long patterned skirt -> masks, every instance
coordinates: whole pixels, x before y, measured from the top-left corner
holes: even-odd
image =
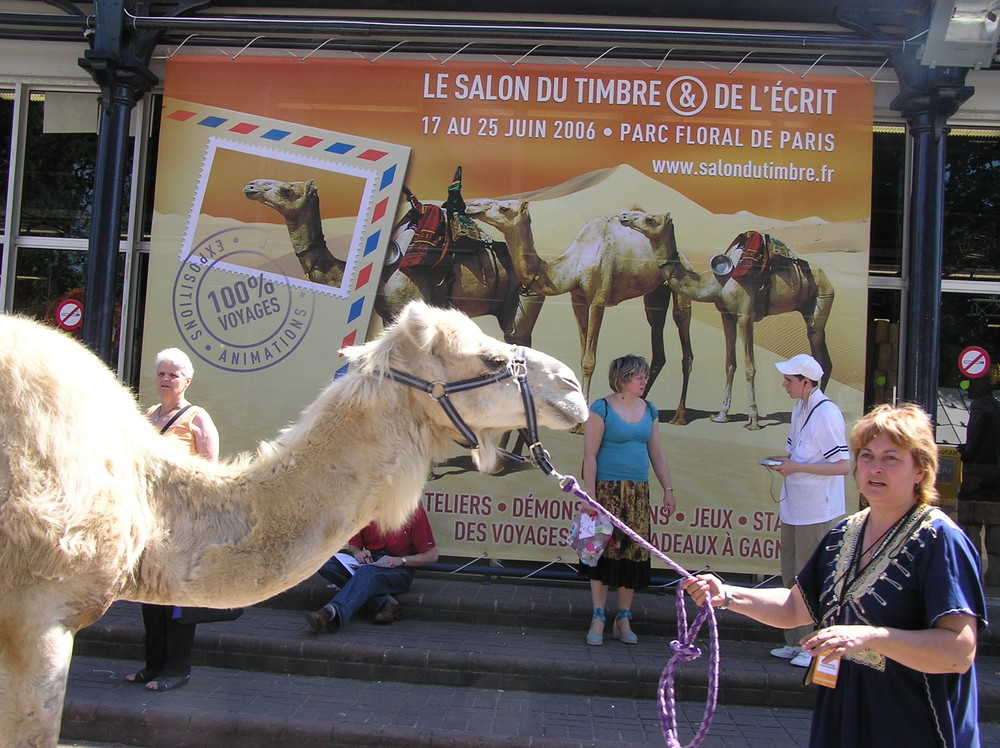
[[[579,568],[584,575],[597,580],[611,588],[642,589],[649,585],[651,573],[649,552],[615,527],[610,542],[594,568],[581,564]],[[596,486],[597,501],[647,541],[650,537],[649,482],[617,481],[597,481]]]

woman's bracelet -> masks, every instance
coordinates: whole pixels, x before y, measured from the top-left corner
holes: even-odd
[[[715,607],[720,610],[724,610],[728,609],[733,601],[733,597],[728,586],[723,587],[724,600],[723,604]]]
[[[671,487],[673,486],[669,486],[664,488],[665,491],[671,491],[675,490]]]

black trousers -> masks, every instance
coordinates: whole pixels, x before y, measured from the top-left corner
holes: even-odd
[[[192,624],[181,624],[172,618],[174,607],[142,603],[141,607],[145,633],[145,670],[149,675],[167,677],[190,675],[192,651],[196,625]]]

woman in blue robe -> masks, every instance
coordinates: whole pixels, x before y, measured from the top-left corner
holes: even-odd
[[[818,685],[810,741],[811,748],[873,748],[889,745],[979,748],[975,661],[977,632],[987,624],[977,551],[959,527],[943,512],[933,506],[936,499],[937,448],[928,416],[916,405],[878,406],[854,425],[849,439],[859,491],[869,506],[840,523],[824,539],[798,575],[793,589],[747,589],[724,584],[712,574],[686,581],[685,587],[700,605],[707,597],[715,607],[728,608],[780,629],[811,623],[819,627],[801,640],[802,649],[814,658],[809,674]]]

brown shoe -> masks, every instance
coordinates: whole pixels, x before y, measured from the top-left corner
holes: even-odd
[[[324,607],[316,611],[306,615],[306,619],[311,629],[317,634],[325,632],[329,630],[329,625],[332,620],[332,616],[328,609]]]
[[[374,616],[374,623],[381,624],[387,624],[399,620],[402,616],[402,609],[399,603],[390,598],[381,606]]]

